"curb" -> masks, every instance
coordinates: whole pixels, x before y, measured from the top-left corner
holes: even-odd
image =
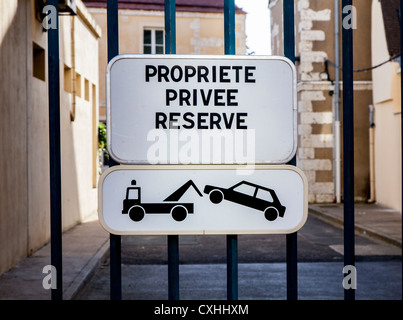
[[[394,245],[402,249],[402,244],[399,240],[381,233],[377,231],[359,224],[355,223],[355,232],[360,235],[369,237],[377,239],[386,243]],[[309,208],[309,212],[313,214],[316,217],[336,227],[343,229],[344,225],[343,220],[332,215],[323,212],[313,208]]]
[[[105,241],[105,242],[98,250],[90,260],[85,265],[80,271],[74,279],[64,291],[63,294],[63,300],[75,300],[81,291],[91,279],[102,262],[105,261],[109,254],[109,241]]]

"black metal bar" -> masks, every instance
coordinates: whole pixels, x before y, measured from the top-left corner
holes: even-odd
[[[62,300],[63,296],[62,265],[62,208],[61,185],[61,154],[60,131],[60,81],[59,58],[59,43],[58,0],[48,0],[47,4],[54,7],[56,11],[56,21],[51,21],[57,28],[49,28],[48,33],[48,65],[49,81],[48,85],[49,91],[48,95],[49,99],[49,138],[50,172],[50,209],[51,231],[51,265],[55,267],[56,271],[56,288],[51,290],[51,296],[52,300]]]
[[[225,50],[225,54],[227,54],[234,55],[236,51],[235,30],[235,5],[234,0],[224,0],[224,32]]]
[[[295,33],[294,10],[294,1],[285,0],[283,3],[283,17],[284,39],[284,55],[294,63],[295,63]]]
[[[168,296],[169,300],[179,300],[179,235],[168,235],[167,239],[168,243]],[[165,30],[165,54],[176,54],[176,0],[164,0]]]
[[[227,300],[238,300],[238,239],[237,235],[226,235],[227,255]],[[235,33],[235,4],[234,0],[224,0],[224,36],[225,54],[230,55],[234,55],[236,50]]]
[[[107,0],[107,37],[108,61],[109,61],[119,54],[119,40],[118,17],[118,0]]]
[[[238,240],[237,235],[226,235],[227,247],[227,300],[238,300]]]
[[[110,234],[110,296],[111,300],[121,300],[121,236],[119,235]],[[118,20],[118,0],[107,0],[107,31],[108,61],[109,61],[119,54],[119,43]],[[118,164],[109,156],[109,168]]]
[[[121,284],[121,235],[110,234],[110,300],[121,300],[122,295]]]
[[[168,300],[179,300],[179,235],[167,235],[168,247]]]
[[[353,112],[354,102],[353,79],[353,31],[352,26],[354,17],[352,13],[347,10],[343,10],[343,19],[351,19],[351,26],[347,27],[343,26],[342,35],[343,86],[343,147],[344,179],[344,265],[355,266],[355,252],[354,248],[355,244],[354,229],[354,131]],[[344,296],[345,300],[355,300],[355,289],[344,289]],[[352,0],[342,0],[342,7],[350,6],[352,9]],[[350,13],[351,17],[347,17]]]
[[[165,53],[168,54],[176,54],[176,1],[174,0],[165,0],[165,8],[164,6],[165,12]]]
[[[168,235],[168,300],[179,300],[179,235]]]
[[[288,234],[286,236],[286,258],[287,272],[286,270],[287,276],[286,275],[287,282],[287,300],[298,300],[298,274],[297,243],[297,232],[294,233]]]
[[[286,254],[287,276],[287,300],[298,300],[298,281],[297,238],[297,232],[286,235]],[[294,63],[295,63],[295,33],[294,10],[294,1],[283,1],[284,45],[284,55]],[[296,157],[294,156],[292,160],[288,164],[296,166]]]

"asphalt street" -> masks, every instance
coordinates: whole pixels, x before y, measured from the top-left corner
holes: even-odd
[[[340,300],[344,299],[343,280],[343,231],[309,214],[308,220],[298,234],[298,298],[302,300]],[[268,300],[286,300],[286,235],[238,235],[239,281],[239,299]],[[193,300],[204,299],[209,300],[226,299],[226,245],[225,236],[180,236],[180,300]],[[164,300],[168,299],[167,268],[167,236],[123,236],[122,241],[122,300]],[[355,299],[370,300],[399,300],[402,296],[402,287],[401,248],[367,237],[355,236],[357,290]],[[79,300],[108,300],[110,287],[109,260],[106,260],[78,297]]]

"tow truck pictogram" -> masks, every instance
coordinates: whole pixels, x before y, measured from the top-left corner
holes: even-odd
[[[126,189],[126,197],[123,201],[123,207],[122,214],[128,214],[131,220],[138,222],[142,220],[146,214],[171,214],[172,218],[177,221],[181,221],[185,220],[188,214],[194,214],[194,203],[180,203],[178,202],[185,192],[192,186],[201,197],[203,196],[191,179],[183,185],[169,196],[161,203],[142,203],[141,198],[141,187],[136,187],[136,180],[131,180],[131,186]]]

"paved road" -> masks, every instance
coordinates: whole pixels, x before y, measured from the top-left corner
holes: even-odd
[[[299,299],[343,299],[344,293],[341,283],[343,279],[343,235],[342,231],[310,215],[306,224],[298,233],[298,285]],[[285,235],[239,235],[238,239],[239,259],[239,299],[286,299],[286,239]],[[225,236],[180,236],[180,299],[226,299],[226,245]],[[143,299],[167,299],[167,236],[124,236],[122,240],[122,298],[126,300]],[[401,299],[402,293],[401,249],[384,243],[376,242],[372,239],[356,236],[357,284],[356,299]],[[84,300],[109,299],[109,265],[107,260],[78,298]]]

